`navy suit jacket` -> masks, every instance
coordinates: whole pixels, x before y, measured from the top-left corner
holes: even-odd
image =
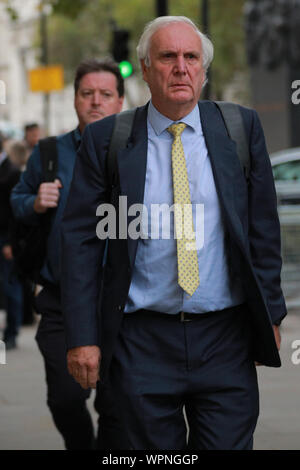
[[[71,187],[62,225],[62,299],[68,349],[85,345],[100,345],[102,354],[101,375],[106,374],[111,358],[127,298],[134,264],[138,240],[109,240],[105,266],[102,267],[106,243],[96,237],[96,226],[99,221],[95,211],[100,204],[118,199],[119,194],[128,196],[128,204],[143,203],[147,155],[147,105],[137,109],[132,132],[125,148],[118,152],[119,183],[111,189],[107,175],[106,158],[114,123],[115,115],[86,126],[75,167]],[[274,337],[272,323],[279,323],[286,314],[286,308],[280,285],[281,260],[280,251],[280,228],[277,212],[275,191],[271,167],[261,126],[256,112],[247,108],[240,107],[248,139],[251,161],[250,179],[247,183],[236,152],[236,144],[229,137],[219,111],[214,102],[200,101],[199,106],[203,130],[224,219],[227,241],[228,257],[231,275],[242,280],[246,297],[249,322],[249,328],[253,329],[253,359],[263,364],[276,367],[281,365]],[[128,216],[128,225],[132,219]]]

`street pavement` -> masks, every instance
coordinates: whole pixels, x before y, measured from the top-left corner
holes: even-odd
[[[64,449],[62,438],[56,430],[46,403],[46,390],[43,361],[35,342],[34,337],[37,325],[22,328],[18,343],[18,349],[6,352],[6,364],[0,365],[0,450],[60,450]],[[289,314],[281,327],[282,341],[281,353],[282,361],[282,367],[277,369],[273,368],[258,367],[258,377],[260,389],[260,415],[254,438],[254,448],[258,450],[300,450],[300,365],[292,364],[292,342],[300,339],[300,299],[294,298],[289,300]],[[97,417],[93,409],[94,393],[88,402],[95,424]],[[4,313],[0,311],[0,330],[4,323]]]

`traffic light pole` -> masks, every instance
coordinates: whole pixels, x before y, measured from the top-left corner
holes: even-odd
[[[168,0],[156,0],[156,15],[157,17],[162,16],[167,16],[168,14]]]

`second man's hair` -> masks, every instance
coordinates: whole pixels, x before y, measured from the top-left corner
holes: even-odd
[[[120,97],[124,96],[124,80],[120,72],[118,64],[111,60],[103,60],[89,59],[80,63],[76,70],[74,82],[74,89],[76,94],[79,88],[81,79],[88,73],[99,72],[109,72],[116,76],[117,84],[117,90]]]

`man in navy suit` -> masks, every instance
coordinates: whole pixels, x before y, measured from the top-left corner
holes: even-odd
[[[69,371],[83,387],[95,387],[108,380],[113,388],[132,449],[251,449],[258,415],[258,392],[255,362],[274,367],[280,367],[279,349],[280,345],[279,324],[287,313],[280,285],[280,234],[273,177],[262,130],[256,111],[240,107],[251,158],[251,168],[248,182],[240,165],[235,143],[229,137],[216,103],[199,101],[207,70],[213,56],[213,45],[188,18],[182,17],[160,17],[147,25],[137,48],[144,78],[151,91],[151,103],[137,109],[131,134],[124,149],[119,150],[117,156],[118,184],[110,185],[106,159],[115,120],[114,116],[87,126],[82,141],[62,225],[63,260],[62,267],[62,297],[67,339]],[[118,200],[120,195],[127,203],[128,236],[118,235],[109,227],[110,238],[107,244],[96,229],[99,219],[96,214],[105,213],[102,205]],[[171,217],[168,238],[165,227],[153,222],[152,207],[171,207],[174,201],[192,208],[192,217],[184,212],[184,235],[193,241],[189,248],[178,241],[178,216]],[[124,220],[123,205],[116,204],[116,220]],[[143,218],[134,218],[138,211],[136,204],[143,204]],[[138,226],[137,219],[140,223],[139,237],[135,236],[133,228]],[[189,434],[187,438],[184,409],[189,426]],[[200,224],[197,215],[198,207],[203,215]]]
[[[62,436],[67,450],[91,450],[96,447],[102,449],[113,448],[116,439],[119,447],[124,439],[126,447],[126,438],[115,414],[111,394],[106,388],[102,387],[96,395],[95,407],[100,416],[96,441],[94,437],[94,426],[86,402],[90,395],[90,390],[84,390],[69,376],[66,360],[66,346],[60,296],[60,237],[59,228],[67,199],[78,148],[84,128],[88,124],[111,114],[121,111],[124,98],[124,82],[117,64],[111,61],[90,59],[81,62],[77,67],[74,79],[74,106],[78,120],[77,128],[56,138],[57,157],[57,169],[55,182],[45,182],[42,170],[40,148],[36,146],[28,162],[26,170],[22,175],[19,183],[12,191],[11,202],[15,217],[29,225],[35,225],[41,222],[44,213],[51,213],[51,228],[47,242],[47,248],[40,274],[40,281],[43,287],[35,299],[35,308],[41,315],[36,337],[37,344],[44,360],[47,386],[47,402],[56,427]]]

